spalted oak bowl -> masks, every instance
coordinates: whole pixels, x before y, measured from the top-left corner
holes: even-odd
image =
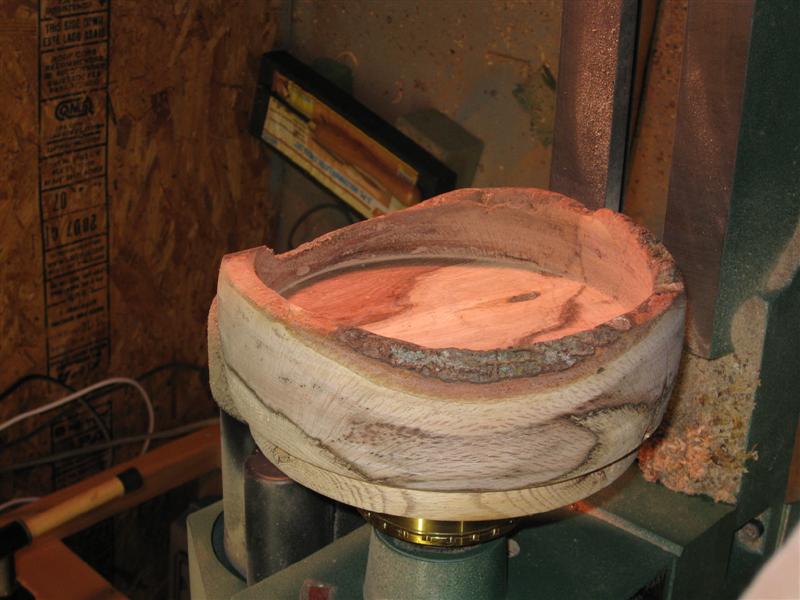
[[[629,466],[639,445],[659,425],[674,381],[682,345],[685,302],[683,284],[670,255],[651,235],[622,215],[604,209],[593,212],[560,194],[534,189],[467,189],[445,194],[408,209],[343,228],[279,256],[264,246],[224,257],[208,328],[213,392],[222,408],[248,424],[259,448],[293,479],[328,496],[373,512],[441,520],[486,520],[536,513],[574,502],[609,484]]]

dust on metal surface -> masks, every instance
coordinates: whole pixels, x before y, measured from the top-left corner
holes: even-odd
[[[338,0],[322,3],[305,0],[294,2],[291,51],[308,64],[321,57],[332,58],[350,66],[354,73],[354,96],[391,123],[401,115],[423,108],[436,108],[484,142],[485,149],[475,177],[474,186],[516,185],[545,187],[549,179],[555,91],[557,79],[562,4],[560,0],[478,3],[463,0],[432,3],[382,3]]]

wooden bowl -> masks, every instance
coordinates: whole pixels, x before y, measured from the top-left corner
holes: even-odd
[[[217,296],[208,322],[213,394],[223,409],[249,424],[255,442],[289,477],[325,495],[373,512],[441,520],[481,520],[506,518],[549,510],[578,500],[609,484],[632,463],[638,446],[659,424],[672,388],[681,353],[685,305],[683,284],[670,255],[651,235],[625,217],[605,209],[593,212],[559,194],[535,189],[465,189],[443,195],[406,210],[351,225],[279,256],[263,247],[225,256],[220,271]]]

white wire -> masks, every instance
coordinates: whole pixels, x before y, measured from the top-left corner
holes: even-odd
[[[18,498],[12,499],[0,504],[0,514],[11,508],[18,505],[30,503],[40,499],[38,497],[22,497]]]
[[[152,403],[146,391],[136,380],[124,377],[111,377],[95,383],[68,395],[60,399],[22,413],[0,424],[0,432],[28,418],[59,407],[83,397],[96,390],[113,385],[127,385],[135,388],[140,394],[147,410],[148,420],[147,434],[152,435],[155,429],[155,417]],[[144,454],[149,447],[150,439],[149,436],[144,440],[140,454]]]
[[[162,439],[179,436],[219,422],[219,418],[213,418],[193,422],[167,430],[163,431],[120,438],[94,445],[52,454],[44,457],[23,462],[19,462],[0,467],[0,475],[21,470],[25,470],[50,463],[88,454],[95,453],[112,447],[139,442],[145,439]]]

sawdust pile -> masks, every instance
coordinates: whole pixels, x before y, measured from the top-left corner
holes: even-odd
[[[708,360],[685,352],[675,390],[660,430],[640,449],[639,463],[646,480],[660,482],[670,489],[689,494],[705,494],[720,502],[734,503],[749,460],[758,460],[757,448],[747,448],[747,435],[757,387],[766,320],[766,304],[759,298],[753,297],[742,305],[734,319],[732,330],[735,352],[715,360]]]

